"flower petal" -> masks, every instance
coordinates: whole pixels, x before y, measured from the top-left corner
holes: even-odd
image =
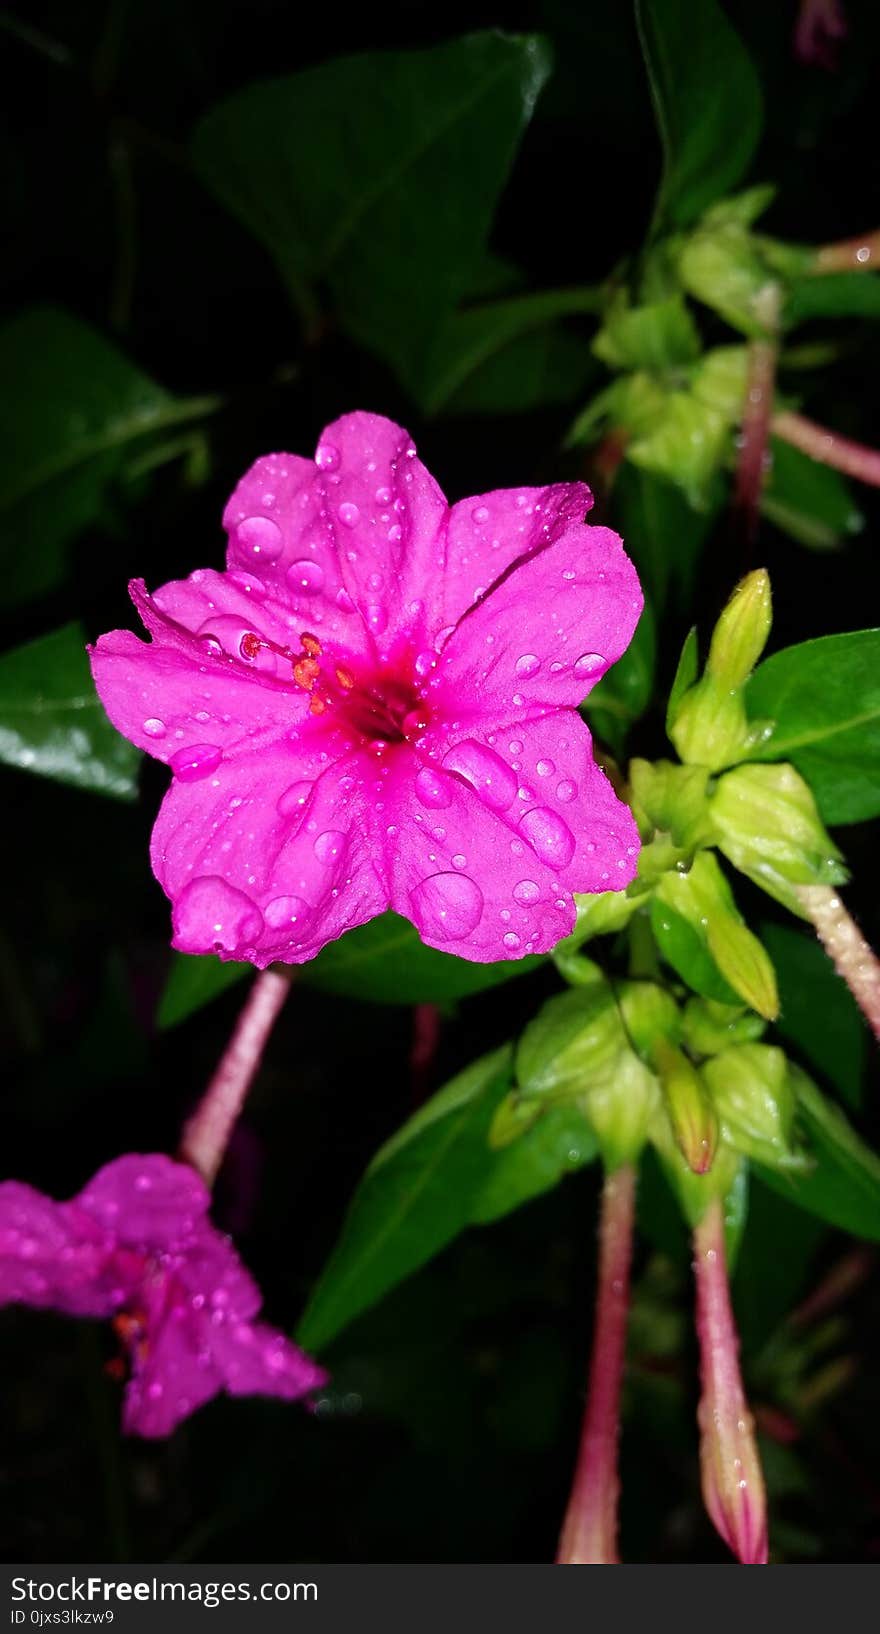
[[[176,1162],[163,1154],[126,1154],[101,1168],[73,1202],[119,1243],[149,1252],[172,1248],[199,1226],[209,1208],[210,1196],[203,1182],[189,1165]]]
[[[274,960],[297,964],[312,958],[326,942],[383,911],[388,904],[375,867],[359,754],[329,764],[324,736],[305,733],[296,741],[217,764],[202,780],[172,783],[153,829],[151,851],[154,873],[174,905],[174,946],[189,953],[218,952],[223,959],[245,958],[262,968]]]
[[[0,1304],[19,1302],[40,1308],[56,1308],[74,1315],[105,1316],[119,1305],[124,1294],[103,1274],[113,1245],[90,1230],[81,1231],[76,1215],[67,1204],[59,1204],[25,1184],[9,1181],[0,1185]]]
[[[328,1374],[281,1333],[267,1324],[239,1322],[216,1329],[212,1337],[212,1352],[226,1388],[231,1395],[266,1394],[289,1400],[298,1398],[326,1382]]]
[[[440,627],[455,625],[481,595],[521,557],[545,546],[568,526],[581,525],[594,500],[587,485],[577,482],[546,486],[498,490],[465,499],[452,506],[449,513],[445,570],[443,580],[443,616]]]
[[[481,963],[550,951],[573,928],[575,891],[602,891],[626,885],[635,873],[639,841],[632,816],[592,759],[590,733],[576,712],[566,711],[524,719],[466,736],[461,731],[440,763],[425,764],[415,778],[399,776],[388,801],[399,833],[386,858],[392,884],[392,908],[413,921],[425,943]]]
[[[434,679],[435,706],[448,716],[460,715],[470,700],[488,718],[503,719],[536,706],[578,705],[629,644],[644,602],[635,570],[613,531],[584,525],[568,528],[556,541],[520,561],[459,622],[443,649]]]
[[[165,1308],[152,1314],[143,1348],[134,1352],[132,1375],[126,1387],[123,1408],[123,1431],[147,1438],[168,1436],[181,1421],[218,1393],[223,1386],[220,1370],[211,1352],[203,1342],[202,1323],[198,1315],[168,1296],[167,1290],[161,1290]]]
[[[313,463],[288,455],[270,455],[256,461],[237,486],[224,512],[224,523],[230,535],[228,567],[253,570],[302,613],[318,612],[317,633],[335,608],[356,606],[367,631],[383,637],[414,628],[423,617],[421,606],[413,613],[412,602],[422,602],[443,563],[443,529],[448,508],[441,490],[417,457],[408,432],[382,416],[359,412],[343,416],[323,431]]]

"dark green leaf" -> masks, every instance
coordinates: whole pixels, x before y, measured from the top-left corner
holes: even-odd
[[[674,724],[681,700],[697,679],[699,661],[698,640],[696,626],[692,626],[683,644],[669,696],[666,720],[666,727],[668,733]]]
[[[136,795],[140,753],[112,727],[95,692],[87,657],[85,632],[79,624],[74,623],[0,656],[0,761],[72,785],[129,800]]]
[[[880,815],[880,631],[871,629],[822,637],[783,650],[762,663],[747,686],[746,701],[751,719],[774,722],[772,733],[750,752],[751,760],[791,760],[811,786],[824,821],[833,825],[864,820]]]
[[[880,318],[880,277],[866,272],[854,270],[799,278],[790,284],[783,313],[783,322],[789,327],[814,318]]]
[[[171,427],[193,420],[217,407],[215,399],[175,400],[131,364],[116,348],[80,320],[50,308],[34,308],[17,317],[0,332],[0,379],[3,387],[0,414],[0,526],[2,530],[3,598],[13,604],[44,593],[63,581],[67,570],[66,548],[80,531],[106,516],[109,499],[124,478],[129,459]]]
[[[716,495],[712,496],[708,508],[701,512],[694,510],[676,486],[660,477],[625,460],[616,476],[613,494],[614,520],[639,571],[643,585],[658,615],[663,612],[670,587],[687,601],[691,594],[698,557],[714,519]]]
[[[475,1223],[486,1223],[501,1217],[557,1184],[564,1176],[593,1161],[598,1151],[595,1135],[583,1114],[576,1105],[569,1104],[549,1107],[514,1141],[494,1153],[492,1165],[472,1207],[470,1218]]]
[[[519,139],[549,72],[548,49],[539,37],[486,32],[421,51],[378,52],[336,59],[286,78],[250,85],[211,111],[196,130],[195,165],[215,192],[267,245],[308,322],[314,320],[316,283],[327,284],[343,323],[357,339],[391,361],[414,390],[420,393],[437,331],[483,267],[488,228]]]
[[[852,1107],[859,1107],[868,1038],[861,1014],[850,993],[816,938],[791,927],[766,923],[759,932],[776,968],[781,1008],[777,1023],[782,1036],[801,1050],[811,1065],[826,1077]]]
[[[308,1350],[319,1351],[351,1320],[442,1249],[468,1224],[497,1158],[488,1145],[488,1130],[494,1110],[510,1083],[512,1048],[505,1046],[474,1063],[431,1099],[375,1156],[357,1190],[337,1244],[314,1291],[299,1328],[298,1339]]]
[[[792,1065],[790,1069],[795,1082],[798,1098],[798,1121],[807,1138],[807,1146],[815,1160],[815,1169],[805,1174],[760,1169],[765,1182],[803,1208],[841,1229],[873,1241],[880,1241],[880,1159],[858,1136],[840,1110],[824,1097],[804,1073]]]
[[[656,662],[656,625],[650,605],[646,604],[629,648],[591,693],[586,708],[590,723],[597,736],[611,747],[617,755],[621,754],[629,728],[645,710],[652,697]]]
[[[487,964],[474,963],[424,946],[410,922],[388,912],[327,945],[315,959],[300,969],[299,981],[348,997],[388,1004],[447,1003],[501,984],[538,967],[543,961],[538,957]],[[247,965],[221,961],[213,956],[176,955],[158,1012],[159,1026],[173,1026],[221,993],[248,971]]]
[[[676,227],[688,226],[714,201],[735,187],[748,168],[762,130],[762,100],[759,80],[743,45],[716,0],[637,0],[636,16],[664,153],[664,168],[656,212],[658,221]]]
[[[810,548],[822,550],[835,548],[863,528],[864,520],[853,499],[850,488],[844,478],[830,467],[819,463],[781,439],[771,437],[772,462],[769,477],[761,498],[761,510],[768,519],[799,542]]]
[[[435,412],[466,387],[471,377],[517,341],[537,331],[545,336],[549,326],[558,318],[597,313],[601,304],[600,291],[588,288],[572,288],[531,293],[468,309],[455,315],[440,329],[433,351],[426,364],[422,401],[427,412]],[[515,391],[513,407],[519,407],[519,393]]]
[[[522,413],[553,406],[571,405],[582,399],[597,377],[599,369],[588,341],[559,322],[544,328],[525,332],[508,342],[471,373],[444,404],[441,412],[445,415],[486,415]]]

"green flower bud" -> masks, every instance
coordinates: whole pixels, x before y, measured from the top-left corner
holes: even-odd
[[[594,353],[614,370],[645,370],[660,372],[692,362],[700,355],[700,340],[698,331],[681,295],[631,308],[622,292],[615,299],[591,345]]]
[[[659,1074],[666,1109],[676,1143],[690,1170],[699,1175],[707,1173],[712,1166],[719,1138],[718,1121],[711,1101],[697,1070],[682,1052],[661,1039],[656,1042],[654,1050],[654,1065]]]
[[[752,1011],[740,1006],[731,1006],[708,998],[694,997],[687,1001],[683,1012],[682,1035],[687,1048],[696,1056],[712,1056],[737,1044],[756,1042],[763,1034],[767,1023]]]
[[[523,1097],[517,1090],[510,1090],[496,1108],[491,1121],[488,1138],[489,1147],[498,1151],[511,1144],[527,1132],[543,1114],[544,1106],[540,1099]]]
[[[791,1149],[791,1134],[795,1108],[795,1090],[790,1078],[786,1056],[780,1048],[754,1043],[732,1047],[707,1060],[700,1069],[720,1120],[726,1139],[746,1155],[770,1167],[790,1169],[802,1162]]]
[[[727,773],[717,782],[709,807],[717,832],[719,847],[734,866],[800,917],[807,917],[794,886],[805,884],[842,884],[848,877],[841,855],[824,828],[809,786],[791,765],[743,765]]]
[[[516,1071],[520,1097],[547,1105],[575,1098],[591,1123],[608,1168],[635,1160],[645,1140],[648,1124],[659,1095],[654,1078],[632,1049],[610,984],[601,979],[586,987],[578,987],[547,1002],[522,1035],[516,1055]]]
[[[635,802],[654,829],[669,834],[675,845],[683,851],[691,851],[714,838],[708,814],[707,797],[709,773],[704,765],[679,765],[669,761],[649,762],[635,758],[630,764],[629,775]]]
[[[702,1174],[695,1174],[686,1161],[673,1135],[669,1118],[663,1108],[651,1123],[650,1137],[659,1157],[666,1177],[689,1226],[694,1227],[700,1222],[710,1202],[716,1198],[727,1198],[736,1183],[742,1164],[742,1157],[728,1142],[722,1133],[717,1144],[711,1168]]]
[[[757,569],[741,580],[717,621],[713,634],[706,668],[721,684],[731,688],[741,687],[749,677],[767,642],[772,622],[772,606],[770,580],[765,569]]]
[[[761,315],[762,295],[768,284],[769,266],[761,252],[758,241],[748,232],[743,222],[730,218],[725,220],[708,215],[693,234],[684,239],[679,254],[679,276],[686,291],[721,316],[734,328],[751,337],[760,338],[766,327]]]
[[[673,1044],[678,1042],[681,1034],[681,1015],[677,1005],[667,989],[652,981],[644,980],[621,980],[614,983],[614,990],[626,1031],[637,1052],[650,1065],[653,1060],[655,1046],[661,1039]]]
[[[779,1007],[775,975],[771,961],[763,946],[747,927],[736,907],[731,890],[714,855],[706,850],[697,853],[692,866],[687,873],[674,871],[662,876],[655,887],[655,905],[665,905],[686,921],[724,979],[741,998],[767,1020],[775,1020]],[[688,979],[687,971],[679,971]]]
[[[707,672],[680,700],[674,720],[669,729],[669,736],[683,762],[717,771],[745,759],[753,745],[763,736],[764,728],[759,724],[749,722],[739,687],[731,687]]]

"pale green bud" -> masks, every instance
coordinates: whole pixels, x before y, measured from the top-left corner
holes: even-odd
[[[654,1064],[660,1078],[664,1102],[676,1143],[690,1170],[699,1176],[707,1173],[712,1166],[719,1138],[718,1122],[713,1105],[697,1070],[683,1053],[662,1039],[657,1039],[654,1049]]]
[[[641,1057],[650,1064],[657,1041],[662,1039],[677,1044],[681,1033],[681,1016],[678,1006],[666,988],[653,981],[621,979],[613,984],[622,1019],[631,1042]]]
[[[757,738],[756,730],[749,722],[739,687],[731,687],[707,672],[680,700],[674,722],[670,727],[669,736],[683,762],[717,771],[744,759]]]
[[[796,914],[806,917],[795,887],[804,884],[842,884],[848,877],[841,855],[824,828],[809,786],[791,765],[742,765],[720,777],[709,802],[719,847],[733,865]]]
[[[686,1161],[675,1139],[666,1109],[662,1108],[651,1122],[650,1139],[657,1152],[668,1181],[675,1195],[687,1223],[694,1228],[702,1218],[709,1204],[716,1198],[726,1198],[735,1185],[742,1163],[741,1155],[727,1141],[722,1134],[719,1138],[711,1168],[702,1174],[694,1173]]]
[[[727,1139],[743,1153],[768,1166],[789,1169],[800,1162],[790,1145],[795,1105],[795,1093],[784,1052],[776,1047],[754,1043],[735,1046],[708,1059],[700,1069]]]
[[[728,1005],[714,1000],[695,996],[688,1000],[684,1008],[682,1029],[684,1042],[692,1053],[699,1056],[714,1055],[737,1044],[754,1042],[760,1039],[767,1025],[761,1016],[744,1007]]]
[[[655,899],[678,913],[692,928],[726,981],[745,1002],[768,1020],[775,1020],[779,1007],[774,968],[766,951],[746,925],[736,907],[731,890],[714,855],[706,850],[697,853],[692,866],[688,872],[672,871],[659,879],[655,888]]]
[[[630,762],[629,777],[636,805],[655,829],[669,834],[675,845],[683,850],[691,850],[712,840],[713,836],[708,814],[707,795],[710,774],[704,765],[681,765],[663,760],[656,762],[635,759]]]
[[[772,622],[772,605],[770,579],[765,569],[757,569],[741,580],[717,621],[713,634],[706,668],[721,684],[731,688],[742,686],[750,675],[767,642]]]

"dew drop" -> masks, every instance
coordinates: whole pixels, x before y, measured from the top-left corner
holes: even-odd
[[[436,666],[438,661],[436,652],[427,650],[417,654],[413,664],[417,675],[422,678],[428,675]]]
[[[143,722],[143,730],[146,735],[151,738],[160,738],[164,736],[167,729],[165,724],[161,719],[153,717],[148,719]]]
[[[593,674],[605,664],[605,660],[602,655],[595,653],[586,653],[577,658],[573,666],[573,673],[580,678]]]
[[[398,524],[394,524],[389,529],[386,537],[389,542],[394,543],[398,542],[402,537],[402,527]]]
[[[524,905],[532,903],[537,900],[540,894],[540,889],[536,882],[529,879],[523,879],[515,885],[512,893],[516,901]]]
[[[374,634],[380,634],[385,630],[388,620],[387,609],[381,603],[369,603],[366,608],[366,621],[369,628]]]
[[[336,603],[340,610],[346,613],[350,613],[355,611],[355,605],[352,599],[348,593],[344,588],[340,588],[337,592],[335,599]]]
[[[177,751],[169,758],[169,766],[177,781],[187,783],[197,781],[209,775],[221,763],[222,751],[217,745],[197,744]]]
[[[525,814],[520,823],[520,829],[539,859],[552,866],[565,867],[570,861],[575,849],[575,839],[567,824],[554,811],[544,807],[536,807]]]
[[[428,877],[417,885],[411,893],[411,905],[419,929],[430,938],[442,941],[461,940],[472,932],[478,923],[483,910],[483,894],[475,881],[465,874],[442,872]]]
[[[342,832],[335,830],[328,830],[318,836],[314,843],[314,850],[318,860],[324,864],[331,864],[335,862],[343,851],[346,844],[346,837]]]
[[[464,854],[458,853],[452,857],[453,866],[459,869],[464,869],[467,865],[467,859]]]
[[[283,535],[277,523],[270,518],[262,516],[252,516],[245,519],[237,525],[235,533],[236,543],[239,549],[246,558],[267,561],[272,561],[280,555],[283,547]]]
[[[570,803],[577,791],[575,783],[569,780],[563,780],[556,786],[556,797],[563,803]]]
[[[484,524],[489,518],[490,513],[486,506],[477,506],[471,513],[473,521],[479,525]]]
[[[391,502],[392,496],[392,492],[388,487],[380,486],[375,492],[375,498],[378,503],[382,505],[387,505]]]
[[[536,764],[536,771],[538,776],[542,778],[552,775],[555,770],[555,763],[549,759],[541,759]]]
[[[311,911],[309,905],[302,899],[294,895],[277,897],[269,902],[264,911],[265,922],[271,929],[279,929],[300,924]]]
[[[446,779],[434,768],[425,765],[418,773],[415,780],[415,791],[423,805],[433,809],[446,808],[451,802],[451,793]]]
[[[307,805],[310,799],[314,785],[309,781],[305,780],[294,783],[278,798],[277,809],[281,815],[286,817],[304,814]]]
[[[325,578],[324,571],[320,564],[313,559],[302,559],[291,564],[286,573],[287,582],[294,593],[316,594],[323,589]]]
[[[194,953],[217,951],[233,954],[241,947],[255,942],[263,929],[263,917],[252,899],[218,876],[203,876],[190,882],[179,895],[173,909],[175,945],[183,951]]]
[[[541,662],[539,657],[532,653],[527,653],[516,659],[515,672],[518,678],[526,678],[538,672]]]
[[[489,808],[496,811],[506,810],[514,799],[517,789],[517,779],[512,770],[495,751],[474,740],[465,740],[448,751],[442,762],[443,766],[465,780],[474,789]]]
[[[346,528],[354,528],[358,523],[360,519],[360,512],[358,506],[351,502],[345,502],[339,506],[338,514],[339,519]]]
[[[514,740],[509,743],[509,749],[512,755],[519,755],[523,749],[523,743],[517,740]]]
[[[514,950],[520,946],[520,936],[516,933],[511,931],[504,934],[502,938],[503,944],[507,949]]]
[[[320,443],[316,449],[315,458],[315,464],[321,471],[332,471],[338,467],[340,460],[339,450],[333,445],[329,443]]]

